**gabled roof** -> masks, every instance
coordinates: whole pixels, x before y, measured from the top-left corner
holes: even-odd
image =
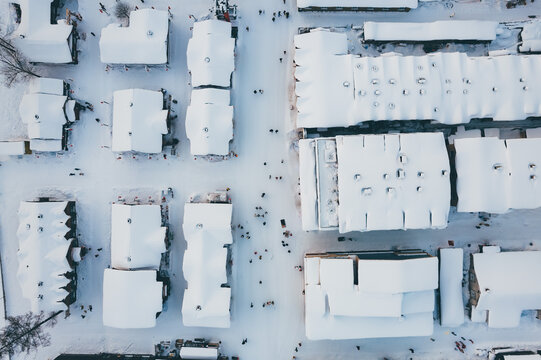
[[[206,88],[208,89],[194,89],[192,92],[192,100],[190,106],[188,106],[186,117],[186,130],[187,136],[190,141],[191,155],[227,155],[229,152],[229,143],[233,137],[233,107],[229,105],[230,90]]]
[[[232,204],[187,203],[185,206],[183,228],[185,238],[188,244],[184,255],[183,270],[188,286],[184,294],[182,309],[183,322],[185,326],[193,326],[226,328],[230,327],[230,315],[229,311],[231,291],[229,287],[222,287],[227,281],[226,267],[228,250],[224,246],[232,243],[231,224]]]
[[[13,34],[13,40],[16,46],[29,61],[47,63],[69,63],[73,61],[70,45],[68,41],[74,27],[66,23],[66,20],[61,20],[56,24],[50,24],[51,10],[51,4],[53,0],[12,0],[12,2],[19,4],[21,8],[21,22]]]
[[[120,24],[110,24],[106,27],[102,29],[100,41],[100,57],[102,63],[115,64],[146,64],[150,65],[163,64],[167,63],[168,59],[168,39],[169,19],[167,11],[162,11],[151,9],[143,9],[132,11],[130,15],[130,26],[121,28]]]
[[[231,38],[231,23],[225,21],[215,20],[205,20],[194,24],[192,38],[189,40],[187,50],[187,64],[192,76],[192,87],[210,85],[225,87],[231,86],[231,75],[234,70],[234,57],[235,39]]]
[[[27,126],[28,136],[31,141],[30,146],[31,150],[44,151],[62,151],[63,128],[67,121],[65,111],[71,109],[75,106],[74,102],[69,102],[67,96],[64,95],[64,80],[45,78],[35,78],[30,83],[27,92],[23,97],[19,106],[19,110],[22,121]]]
[[[62,302],[69,294],[68,290],[62,289],[72,281],[63,275],[72,271],[67,258],[72,241],[65,238],[70,229],[66,224],[70,218],[65,212],[68,202],[21,202],[18,213],[19,217],[19,226],[17,230],[17,235],[19,239],[19,249],[17,254],[19,262],[17,278],[21,286],[23,296],[30,301],[31,311],[37,313],[41,311],[48,312],[66,309],[66,305]]]
[[[166,252],[165,237],[167,228],[161,226],[162,222],[161,207],[158,205],[132,205],[112,204],[112,222],[111,245],[111,266],[116,269],[128,270],[133,269],[153,269],[158,270],[160,266],[162,253]]]
[[[541,52],[541,21],[535,20],[530,23],[525,24],[522,31],[520,35],[523,43],[519,46],[519,51],[524,52]]]
[[[541,165],[541,138],[525,138],[501,140],[496,137],[456,138],[454,142],[456,153],[457,189],[458,200],[457,212],[478,212],[503,213],[511,209],[529,209],[541,207],[541,185],[538,170]]]
[[[106,326],[125,329],[146,328],[154,327],[156,323],[156,314],[162,311],[162,295],[163,283],[156,280],[157,274],[156,270],[147,270],[129,271],[110,269],[105,269],[103,281],[103,324]]]
[[[305,270],[306,334],[309,339],[341,339],[387,337],[420,336],[430,335],[433,327],[432,318],[434,307],[434,291],[438,286],[438,259],[426,256],[401,260],[359,258],[355,256],[314,256],[305,257]]]
[[[376,57],[351,55],[347,53],[348,40],[347,34],[315,29],[310,32],[295,36],[295,70],[298,117],[296,126],[303,128],[350,126],[369,121],[412,120],[433,120],[445,124],[467,123],[473,118],[491,118],[496,121],[522,120],[528,117],[541,115],[541,102],[536,95],[541,91],[541,84],[535,80],[541,76],[541,56],[495,56],[469,57],[463,53],[439,52],[421,56],[404,56],[397,54],[388,54]]]
[[[374,9],[383,8],[408,8],[412,9],[417,8],[418,4],[417,0],[298,0],[297,4],[298,8],[324,8],[328,7],[333,8],[376,8]]]
[[[167,122],[168,110],[163,110],[163,93],[159,91],[155,91],[140,89],[129,89],[114,91],[112,150],[116,152],[135,151],[146,153],[160,153],[162,150],[162,135],[167,134]]]
[[[333,138],[305,139],[299,141],[300,184],[303,230],[321,230],[338,228],[340,232],[403,229],[440,228],[446,227],[450,203],[449,161],[444,138],[442,133],[411,133],[403,134],[340,136]]]
[[[490,247],[484,247],[482,253],[473,254],[472,260],[475,274],[480,293],[477,305],[472,307],[472,312],[488,312],[488,326],[498,328],[518,327],[522,311],[541,309],[541,284],[539,280],[541,273],[541,251],[520,251],[500,252],[498,248]]]

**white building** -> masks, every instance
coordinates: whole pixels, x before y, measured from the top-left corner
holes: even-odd
[[[51,24],[51,4],[54,0],[11,0],[10,2],[18,5],[21,13],[20,23],[12,35],[14,44],[29,61],[43,63],[72,63],[75,59],[75,42],[73,25],[68,24],[65,19],[60,20],[55,24]]]
[[[219,155],[226,156],[229,152],[229,144],[233,137],[233,106],[230,106],[230,91],[223,89],[206,88],[192,90],[191,104],[187,107],[186,122],[186,133],[190,142],[191,155]]]
[[[161,281],[157,281],[157,271],[151,270],[128,271],[111,269],[105,269],[103,281],[103,324],[110,327],[128,329],[150,328],[155,326],[157,316],[162,310],[163,285]]]
[[[520,52],[541,52],[541,21],[536,20],[529,23],[525,24],[521,32],[520,36],[522,40],[522,44],[518,46]]]
[[[167,228],[162,225],[162,219],[161,206],[157,205],[134,205],[112,204],[111,258],[111,266],[116,269],[124,270],[139,269],[150,269],[159,270],[162,257],[162,253],[166,253],[166,236]]]
[[[35,313],[42,311],[49,312],[65,310],[75,299],[75,290],[77,282],[75,269],[77,260],[79,262],[79,249],[75,247],[76,242],[74,238],[74,214],[75,203],[66,201],[22,201],[18,210],[19,219],[19,226],[17,232],[17,236],[19,240],[17,279],[21,286],[23,297],[30,301],[30,310]]]
[[[133,151],[145,153],[161,153],[163,146],[163,135],[168,133],[167,121],[169,110],[164,109],[164,97],[162,92],[140,89],[129,89],[114,91],[113,102],[113,115],[112,148],[113,152],[122,152]]]
[[[526,310],[541,310],[541,284],[539,280],[541,273],[541,251],[519,251],[501,252],[499,246],[485,246],[481,253],[472,254],[470,273],[470,301],[472,306],[471,317],[472,322],[488,322],[488,326],[492,328],[510,328],[519,326],[522,312]]]
[[[184,254],[183,271],[187,284],[187,288],[184,293],[182,308],[183,325],[188,326],[226,328],[230,328],[230,306],[231,290],[227,285],[227,274],[226,270],[228,254],[227,245],[232,243],[231,223],[232,205],[223,203],[186,203],[184,210],[183,232],[188,245]]]
[[[187,50],[187,65],[192,77],[192,86],[195,87],[213,85],[211,86],[227,87],[231,87],[231,75],[234,70],[234,56],[235,40],[231,36],[231,23],[229,22],[212,19],[194,23],[192,38],[189,40]]]
[[[437,41],[451,40],[458,41],[491,41],[496,40],[497,30],[499,23],[495,21],[467,20],[444,20],[424,23],[412,22],[376,22],[368,21],[364,23],[364,39],[367,41],[405,41],[414,42]]]
[[[433,120],[446,124],[468,123],[472,118],[491,118],[496,121],[520,120],[532,116],[541,116],[541,99],[537,96],[541,91],[541,83],[536,80],[541,77],[541,56],[523,56],[469,57],[463,53],[435,53],[422,56],[404,56],[393,54],[375,57],[361,57],[349,54],[347,34],[320,29],[315,29],[308,33],[295,36],[295,69],[297,104],[297,128],[340,127],[356,125],[365,121],[408,120]]]
[[[304,262],[305,288],[305,317],[306,335],[309,340],[374,338],[393,337],[428,336],[433,333],[433,314],[435,302],[434,290],[438,288],[438,259],[423,252],[394,253],[390,252],[368,252],[356,254],[322,254],[306,255]]]
[[[456,164],[457,178],[456,185],[458,198],[457,211],[462,212],[478,212],[503,213],[511,209],[533,209],[541,206],[541,188],[537,166],[541,166],[541,138],[523,138],[502,140],[496,137],[455,138],[454,143],[456,154]]]
[[[304,139],[299,141],[301,206],[303,230],[328,230],[337,229],[342,233],[354,231],[437,228],[446,228],[450,202],[450,167],[443,133],[411,133],[405,134],[339,136],[335,138]]]
[[[381,9],[393,9],[397,10],[402,9],[416,9],[418,5],[418,0],[297,0],[297,6],[300,11],[307,10],[353,10],[372,9],[376,10]]]
[[[10,140],[8,141],[0,141],[0,156],[19,155],[23,155],[27,152],[26,147],[28,142],[24,140]]]
[[[445,248],[439,250],[440,270],[439,274],[440,302],[440,322],[443,327],[458,327],[464,323],[464,305],[462,283],[463,285],[463,249],[459,248]]]
[[[27,127],[28,136],[30,140],[30,149],[36,151],[62,151],[67,140],[64,133],[65,126],[76,119],[75,110],[76,101],[67,98],[65,94],[64,81],[59,79],[39,78],[35,78],[31,82],[26,93],[23,97],[19,106],[19,111],[22,121]]]
[[[130,15],[130,23],[128,27],[123,27],[117,23],[110,24],[102,29],[99,43],[101,63],[115,64],[156,65],[168,63],[168,47],[169,17],[167,11],[162,11],[151,9],[140,9],[142,10],[132,11]]]

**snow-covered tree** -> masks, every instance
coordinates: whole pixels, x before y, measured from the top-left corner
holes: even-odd
[[[43,313],[35,314],[31,312],[21,315],[7,317],[7,324],[0,332],[0,357],[7,355],[12,355],[23,352],[29,353],[41,347],[50,345],[50,335],[44,331],[43,325],[54,326],[55,322],[55,317],[62,312],[58,311],[47,316]]]
[[[26,80],[32,77],[40,77],[34,70],[32,65],[28,61],[14,45],[8,40],[6,38],[0,37],[0,73],[4,79],[4,83],[8,88],[14,83],[18,81]]]
[[[114,15],[120,20],[129,20],[131,9],[130,5],[124,2],[120,1],[116,3],[114,10]]]

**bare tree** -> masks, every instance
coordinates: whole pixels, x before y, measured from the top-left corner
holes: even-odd
[[[129,20],[131,9],[130,5],[124,2],[120,1],[118,1],[115,6],[114,11],[114,16],[120,20]]]
[[[36,314],[29,312],[23,315],[7,317],[8,324],[0,331],[0,357],[7,355],[13,355],[17,353],[24,352],[29,353],[42,346],[50,346],[50,335],[44,331],[42,326],[49,322],[48,326],[53,326],[56,322],[55,317],[63,311],[59,311],[46,316],[43,312]]]
[[[33,66],[28,61],[16,47],[6,38],[0,37],[0,73],[4,78],[5,85],[9,87],[15,82],[28,79],[32,77],[40,77],[34,70]]]

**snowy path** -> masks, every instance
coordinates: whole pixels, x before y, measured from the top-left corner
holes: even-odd
[[[213,2],[209,0],[146,0],[144,5],[164,9],[170,4],[174,17],[171,30],[170,71],[157,67],[147,73],[144,69],[116,70],[106,73],[98,55],[98,37],[92,37],[113,18],[99,13],[94,1],[79,0],[79,11],[84,19],[78,30],[86,33],[86,41],[81,41],[80,63],[75,66],[43,67],[43,74],[71,80],[75,98],[94,103],[95,113],[85,112],[73,129],[71,151],[60,157],[11,159],[0,166],[0,238],[8,314],[24,313],[29,305],[22,297],[15,275],[17,267],[16,211],[19,202],[49,189],[64,192],[77,200],[80,241],[92,249],[79,268],[78,300],[69,318],[60,320],[51,331],[53,345],[36,354],[22,355],[18,359],[49,359],[61,352],[152,352],[154,344],[162,340],[201,337],[222,340],[224,353],[246,359],[313,359],[406,358],[431,359],[472,358],[472,353],[464,355],[454,351],[455,337],[436,325],[433,343],[429,338],[322,342],[305,342],[303,313],[302,274],[293,267],[301,264],[305,252],[401,248],[423,248],[433,253],[451,239],[467,253],[477,250],[477,244],[492,243],[511,249],[541,249],[540,211],[517,211],[490,219],[490,227],[475,228],[480,221],[475,214],[451,214],[449,228],[439,231],[380,232],[353,234],[354,241],[338,242],[336,232],[302,233],[297,208],[296,184],[298,176],[296,154],[290,150],[291,126],[289,103],[292,91],[292,40],[298,26],[336,26],[361,23],[365,20],[427,20],[448,18],[453,11],[461,19],[488,18],[498,20],[523,19],[532,12],[540,13],[538,2],[513,10],[500,10],[479,5],[457,5],[450,11],[439,4],[426,6],[410,13],[296,14],[292,0],[239,0],[239,34],[233,94],[235,110],[235,135],[233,147],[239,158],[216,163],[191,159],[183,122],[190,91],[185,55],[191,24],[187,14],[206,15]],[[102,327],[101,310],[103,268],[109,266],[110,202],[127,189],[160,189],[173,187],[175,196],[170,205],[171,229],[174,237],[171,256],[172,292],[155,328],[146,330],[120,330]],[[232,293],[232,328],[227,330],[183,328],[180,312],[185,281],[181,269],[185,245],[181,229],[184,203],[191,194],[211,191],[231,187],[234,231]],[[179,114],[175,135],[181,142],[177,157],[125,159],[118,160],[106,146],[110,145],[110,130],[111,106],[99,101],[111,101],[113,90],[133,87],[168,90],[178,102],[173,109]],[[471,348],[515,344],[535,344],[541,337],[541,326],[530,313],[519,330],[488,331],[486,325],[469,323],[454,332],[475,341]],[[293,237],[285,240],[279,219],[285,219]],[[272,13],[286,9],[292,16],[271,21]],[[269,213],[264,219],[254,217],[256,205]],[[266,300],[275,300],[275,308],[261,308]],[[85,176],[68,176],[78,166]],[[264,89],[264,94],[253,95],[253,89]],[[101,1],[111,8],[114,0]],[[265,9],[265,15],[258,15],[258,9]],[[247,345],[241,345],[242,338],[248,338]],[[293,352],[299,341],[303,345]],[[282,239],[290,246],[282,247]]]

